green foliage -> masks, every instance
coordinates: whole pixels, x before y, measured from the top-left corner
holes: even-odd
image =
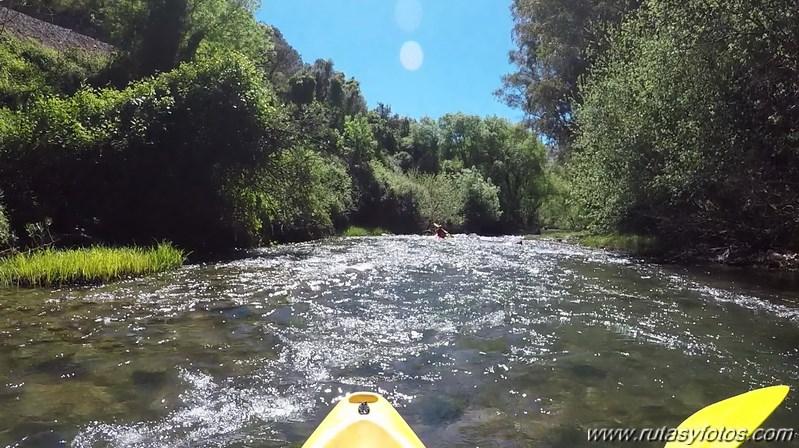
[[[525,111],[536,130],[552,139],[563,148],[568,148],[573,138],[571,122],[575,102],[580,103],[582,93],[578,82],[599,55],[603,54],[607,47],[606,38],[608,31],[620,23],[625,14],[638,8],[642,0],[604,0],[582,1],[544,0],[514,0],[511,10],[515,21],[513,38],[518,48],[510,52],[510,62],[516,66],[516,72],[503,77],[503,88],[496,92],[508,105]]]
[[[799,113],[795,107],[799,98],[799,62],[793,49],[799,48],[799,37],[784,32],[799,27],[799,17],[791,13],[795,6],[790,1],[721,3],[650,0],[639,13],[631,16],[613,37],[611,49],[597,63],[583,89],[585,99],[577,115],[579,131],[575,146],[575,192],[593,230],[642,232],[686,242],[701,242],[716,245],[738,244],[758,251],[774,247],[798,248],[795,205],[799,200],[799,187],[789,179],[799,179]]]
[[[58,286],[107,282],[132,276],[139,276],[174,269],[182,265],[185,257],[183,252],[168,243],[163,243],[153,248],[116,248],[100,247],[63,251],[56,250],[49,248],[26,254],[16,254],[4,259],[0,259],[0,286],[9,287],[15,286],[36,287]]]
[[[107,89],[101,91],[83,90],[68,99],[53,97],[38,100],[25,110],[10,116],[15,125],[0,128],[0,180],[8,201],[19,217],[11,222],[36,222],[49,215],[60,228],[93,228],[98,221],[106,237],[114,240],[164,238],[189,247],[202,247],[257,239],[259,227],[255,221],[240,222],[242,195],[231,192],[236,186],[255,183],[281,147],[286,145],[279,130],[282,118],[272,93],[263,83],[260,73],[253,64],[242,57],[233,55],[223,58],[206,58],[152,79],[136,83],[123,91]]]
[[[303,106],[310,104],[315,101],[322,105],[326,113],[326,126],[342,131],[347,118],[367,112],[365,100],[361,94],[359,83],[354,79],[346,80],[344,73],[334,70],[332,61],[321,59],[295,73],[289,82],[289,88],[288,99],[295,104]]]
[[[3,250],[9,247],[12,241],[10,228],[8,220],[2,203],[0,203],[0,250]],[[0,199],[3,197],[0,193]]]
[[[294,103],[298,105],[307,105],[312,103],[314,99],[316,87],[316,82],[312,76],[308,75],[303,75],[299,76],[296,76],[290,79],[288,98]]]
[[[643,255],[657,255],[660,251],[657,243],[654,238],[640,235],[630,234],[604,234],[600,235],[586,235],[578,237],[579,243],[586,246],[597,248],[616,250]]]
[[[499,188],[483,178],[479,173],[469,170],[465,170],[460,179],[464,190],[464,197],[462,209],[462,213],[466,229],[478,232],[490,232],[496,229],[502,214],[499,201]]]
[[[496,117],[481,118],[460,113],[444,115],[438,122],[425,119],[411,125],[410,134],[405,143],[412,155],[416,168],[423,173],[437,173],[459,174],[464,168],[473,168],[499,188],[499,199],[503,218],[500,226],[505,232],[537,226],[538,210],[549,187],[544,172],[546,150],[537,138],[522,127]]]
[[[260,26],[254,16],[260,2],[249,0],[183,0],[188,2],[189,13],[187,31],[183,45],[183,60],[189,60],[196,55],[223,55],[232,52],[240,53],[252,61],[261,61],[274,51],[271,30]]]
[[[351,180],[343,164],[335,159],[323,156],[309,149],[302,148],[281,152],[279,157],[273,161],[274,165],[251,190],[254,197],[259,198],[261,222],[270,226],[264,233],[270,237],[285,240],[296,240],[328,236],[334,234],[337,222],[341,222],[352,206],[352,189]]]
[[[362,227],[350,226],[343,232],[343,236],[350,237],[359,237],[376,236],[380,236],[390,232],[380,228],[367,229]]]
[[[412,172],[410,176],[411,180],[422,188],[423,192],[420,203],[420,213],[425,223],[439,223],[450,229],[462,229],[464,222],[463,212],[465,197],[465,183],[461,181],[461,175],[441,173],[435,175]]]
[[[8,33],[0,32],[0,107],[18,108],[39,96],[51,94],[71,94],[78,90],[84,82],[95,75],[104,66],[107,57],[88,55],[77,50],[61,53],[44,47],[28,39],[21,39]]]
[[[287,91],[290,82],[293,78],[303,67],[302,59],[299,54],[284,38],[281,32],[275,27],[263,24],[260,25],[266,29],[266,32],[271,36],[272,50],[264,55],[265,61],[265,71],[273,86],[283,93]],[[311,94],[307,104],[312,101],[313,96]],[[315,85],[311,90],[315,90]]]
[[[422,232],[433,222],[440,223],[455,231],[486,232],[496,232],[502,215],[498,196],[499,189],[479,173],[471,170],[465,170],[456,174],[427,174],[415,171],[404,174],[400,171],[385,167],[380,162],[374,161],[370,165],[375,181],[373,189],[380,193],[373,204],[367,204],[362,208],[374,211],[373,215],[380,216],[381,220],[375,221],[401,232]]]
[[[377,148],[377,142],[374,137],[371,127],[365,115],[360,114],[353,117],[346,117],[344,125],[344,144],[345,156],[351,165],[359,165],[370,162],[375,156]]]
[[[247,0],[78,0],[67,6],[61,5],[60,9],[71,11],[77,16],[72,20],[79,23],[88,20],[97,25],[95,34],[102,39],[106,39],[121,49],[122,53],[106,76],[111,81],[118,86],[124,86],[127,82],[171,70],[183,62],[192,61],[197,57],[222,56],[231,53],[238,53],[253,61],[262,61],[273,54],[272,33],[270,28],[261,26],[256,22],[253,13],[257,5]]]
[[[585,214],[576,197],[572,174],[568,171],[571,165],[551,163],[547,167],[545,177],[547,184],[547,189],[539,211],[540,223],[542,227],[559,229],[580,230],[585,227]]]
[[[406,173],[413,165],[413,159],[410,154],[404,151],[400,151],[393,156],[394,161],[399,169]]]
[[[486,162],[488,153],[492,148],[484,145],[483,137],[487,132],[483,122],[479,116],[460,113],[442,115],[438,122],[439,134],[439,143],[442,157],[446,159],[458,158],[468,167],[482,164]]]
[[[545,173],[546,159],[546,151],[542,143],[532,134],[520,126],[510,125],[506,120],[487,119],[490,134],[489,147],[494,148],[489,154],[485,165],[481,172],[499,187],[499,199],[503,215],[503,227],[508,230],[535,228],[538,224],[539,209],[550,188],[548,179]]]
[[[410,124],[409,135],[405,138],[404,146],[408,149],[408,153],[412,156],[414,166],[420,171],[426,173],[435,173],[439,170],[441,159],[439,144],[440,135],[438,122],[425,117],[418,122]]]
[[[373,161],[368,165],[374,179],[374,185],[373,189],[376,195],[371,204],[367,203],[363,208],[378,217],[376,225],[385,227],[392,231],[399,233],[410,233],[422,231],[426,225],[425,220],[421,213],[421,204],[426,193],[424,189],[409,177],[400,172],[386,167],[378,161]]]

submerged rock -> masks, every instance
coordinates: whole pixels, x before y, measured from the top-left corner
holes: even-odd
[[[19,411],[22,417],[34,419],[49,418],[57,416],[65,420],[75,419],[80,422],[86,419],[97,419],[106,418],[111,414],[120,413],[123,409],[105,387],[97,386],[89,382],[77,381],[66,381],[58,384],[26,384],[23,391],[24,400],[21,400]]]

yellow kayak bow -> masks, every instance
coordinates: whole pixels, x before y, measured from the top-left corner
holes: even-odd
[[[302,448],[370,448],[374,447],[389,448],[425,448],[422,442],[393,406],[380,395],[366,392],[358,392],[349,395],[340,401],[320,424],[305,443]]]
[[[678,432],[707,435],[711,429],[717,434],[721,434],[727,431],[734,431],[730,438],[725,441],[723,436],[712,439],[692,440],[690,444],[685,441],[675,441],[667,443],[664,448],[737,448],[757,430],[785,399],[789,391],[789,387],[784,385],[778,385],[755,390],[732,397],[710,405],[698,411],[687,419],[677,428]]]
[[[340,401],[320,424],[303,446],[305,448],[425,448],[422,442],[393,406],[380,395],[367,392],[359,392],[348,395]],[[679,426],[678,431],[692,431],[701,434],[710,429],[733,428],[744,432],[744,436],[734,441],[714,440],[700,440],[690,443],[680,441],[668,442],[664,448],[736,448],[752,435],[785,398],[789,391],[789,387],[781,385],[754,390],[713,404],[698,411]]]

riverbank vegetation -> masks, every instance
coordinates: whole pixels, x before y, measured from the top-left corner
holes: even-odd
[[[547,170],[554,176],[552,195],[545,200],[542,219],[549,225],[587,230],[593,233],[639,234],[658,239],[670,250],[688,253],[713,253],[739,259],[769,251],[799,251],[799,108],[799,35],[786,30],[799,29],[795,3],[787,0],[768,2],[721,2],[654,0],[608,0],[567,4],[549,0],[514,0],[517,50],[511,56],[519,71],[507,76],[500,94],[510,103],[526,110],[534,127],[552,141],[558,161]]]
[[[55,5],[33,0],[12,5],[22,12],[51,20],[50,5],[58,10],[57,22],[115,46],[111,53],[57,52],[6,31],[0,43],[5,83],[0,82],[0,186],[11,232],[21,248],[33,245],[27,227],[48,222],[55,242],[79,234],[107,244],[122,245],[163,239],[198,253],[284,241],[295,241],[338,234],[348,227],[382,228],[395,233],[420,233],[437,220],[452,230],[494,233],[517,231],[537,226],[537,209],[547,188],[544,173],[546,149],[529,129],[496,117],[484,118],[457,113],[417,120],[397,115],[385,104],[369,110],[356,80],[336,70],[330,59],[305,63],[277,29],[254,20],[255,2],[236,0],[177,0],[100,2],[85,0]]]
[[[564,243],[581,245],[589,248],[604,249],[644,256],[660,256],[668,251],[660,246],[659,242],[653,238],[645,236],[632,234],[600,234],[583,230],[584,231],[558,230],[546,230],[537,235],[529,235],[524,238],[528,240],[536,240],[555,241]]]
[[[118,248],[96,247],[82,249],[62,250],[47,248],[28,253],[19,253],[0,260],[0,286],[25,286],[46,287],[67,285],[101,283],[133,276],[155,273],[173,269],[182,265],[185,257],[183,252],[164,242],[153,248]]]
[[[367,229],[362,227],[354,226],[350,226],[342,232],[342,235],[348,237],[360,237],[375,236],[379,236],[389,233],[383,229],[378,228],[372,229]]]
[[[370,110],[356,80],[335,69],[332,60],[304,61],[277,29],[254,18],[258,3],[247,0],[79,0],[68,2],[17,0],[10,7],[79,31],[102,43],[75,49],[49,48],[2,27],[0,39],[0,250],[23,250],[41,244],[29,230],[48,225],[49,243],[66,246],[75,238],[120,246],[162,239],[199,253],[340,234],[351,226],[401,233],[420,233],[436,221],[452,231],[491,234],[522,232],[548,226],[578,230],[597,235],[639,235],[673,251],[750,252],[799,250],[799,108],[799,37],[787,31],[799,28],[793,2],[780,0],[765,4],[659,0],[607,0],[564,4],[554,0],[514,0],[516,49],[510,57],[519,69],[506,77],[499,96],[527,113],[529,120],[518,124],[496,117],[478,117],[455,112],[436,118],[403,118],[382,102]]]

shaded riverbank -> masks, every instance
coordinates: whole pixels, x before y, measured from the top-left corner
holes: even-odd
[[[670,245],[666,242],[650,237],[632,234],[594,234],[587,232],[559,230],[547,230],[538,235],[532,235],[524,238],[528,240],[546,240],[579,245],[591,248],[612,250],[644,258],[651,262],[690,265],[701,265],[712,264],[780,271],[799,272],[799,254],[773,251],[754,252],[735,247],[713,247],[698,245],[686,248],[682,245]]]

